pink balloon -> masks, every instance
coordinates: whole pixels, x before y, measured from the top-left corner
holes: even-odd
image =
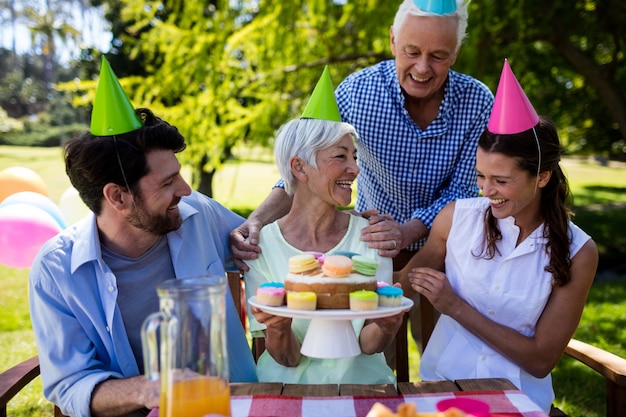
[[[0,207],[0,263],[13,268],[29,268],[42,245],[48,240],[61,231],[60,225],[49,213],[33,205],[20,203]]]

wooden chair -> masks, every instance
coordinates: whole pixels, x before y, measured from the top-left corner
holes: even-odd
[[[620,357],[604,350],[575,339],[571,339],[564,353],[580,362],[597,372],[605,378],[606,382],[606,417],[626,417],[626,359]]]
[[[33,380],[40,375],[39,358],[35,356],[20,363],[0,374],[0,417],[7,417],[7,404],[12,399],[26,386]],[[54,406],[54,417],[66,417],[57,406]]]
[[[246,310],[246,298],[244,286],[243,275],[238,271],[227,271],[226,273],[230,289],[236,309],[240,314],[240,318],[245,331],[246,328],[247,313]],[[252,344],[251,348],[254,359],[257,361],[259,357],[265,350],[265,338],[252,338]],[[239,293],[239,297],[235,296]]]
[[[577,360],[602,375],[606,381],[606,417],[626,417],[626,359],[620,357],[596,347],[572,338],[565,349],[565,354]],[[434,309],[432,305],[424,296],[420,296],[420,305],[422,316],[422,346],[426,346],[434,328]],[[568,417],[565,413],[554,406],[550,413],[550,417]],[[406,334],[406,328],[402,333],[398,332],[398,337]],[[402,352],[396,351],[397,357],[402,357]]]
[[[0,374],[0,417],[7,417],[7,405],[23,388],[40,375],[39,358],[35,356],[20,363]],[[241,282],[241,277],[239,272],[227,272],[229,286],[234,299],[235,306],[240,313],[242,324],[245,330],[246,321],[245,300],[245,294]],[[57,406],[54,406],[54,417],[66,417]]]

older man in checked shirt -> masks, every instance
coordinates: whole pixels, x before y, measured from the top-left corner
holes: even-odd
[[[456,59],[467,28],[467,4],[462,0],[456,0],[456,10],[443,15],[422,10],[420,0],[405,0],[400,6],[390,31],[391,49],[395,59],[384,61],[350,75],[335,89],[342,120],[353,125],[358,133],[357,145],[360,173],[358,177],[356,209],[370,219],[370,226],[363,229],[361,238],[384,256],[394,257],[394,269],[400,269],[423,244],[436,214],[448,203],[456,199],[476,196],[475,158],[478,137],[485,130],[491,111],[494,96],[483,83],[469,76],[450,70]],[[231,244],[235,258],[254,259],[258,253],[258,230],[264,225],[284,215],[292,203],[278,182],[267,198],[240,227],[231,232]],[[417,301],[411,313],[412,334],[418,343],[421,339],[419,310]],[[241,270],[248,269],[243,262],[237,262]]]

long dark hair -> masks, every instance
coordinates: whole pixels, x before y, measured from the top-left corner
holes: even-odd
[[[571,278],[570,268],[571,264],[570,253],[571,238],[568,233],[568,222],[572,214],[567,205],[570,191],[567,180],[559,164],[561,152],[559,139],[556,128],[552,121],[542,115],[539,122],[534,128],[515,134],[496,134],[486,131],[481,135],[478,145],[481,149],[489,153],[499,153],[515,159],[519,168],[528,172],[534,177],[540,172],[547,171],[552,171],[552,175],[547,185],[541,189],[541,197],[540,208],[545,223],[544,236],[548,241],[546,251],[550,260],[545,270],[552,273],[555,284],[561,286],[567,284]],[[485,244],[483,252],[489,260],[498,252],[496,244],[502,237],[501,233],[497,226],[497,220],[488,207],[484,217],[485,229]],[[537,139],[540,147],[541,155],[540,159],[537,149]]]

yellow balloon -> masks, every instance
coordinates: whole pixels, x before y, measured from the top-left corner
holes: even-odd
[[[47,186],[41,177],[33,171],[24,167],[10,167],[0,171],[0,202],[10,195],[24,191],[30,191],[39,193],[49,197],[49,194]]]

